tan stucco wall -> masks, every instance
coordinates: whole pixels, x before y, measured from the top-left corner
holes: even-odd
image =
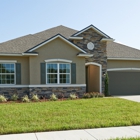
[[[21,84],[24,85],[28,85],[29,83],[29,58],[27,57],[23,57],[19,56],[21,57],[9,56],[0,56],[0,60],[15,60],[18,62],[16,63],[21,63]]]
[[[40,63],[42,62],[46,62],[43,60],[52,59],[63,59],[72,60],[72,63],[76,63],[76,84],[85,84],[85,58],[81,58],[77,57],[77,53],[80,51],[69,45],[69,44],[58,38],[41,47],[35,50],[35,51],[39,53],[39,55],[35,57],[31,57],[29,58],[30,68],[30,84],[40,84]]]
[[[136,61],[124,60],[108,60],[107,63],[107,69],[118,68],[140,68],[140,61]]]
[[[88,79],[88,92],[99,92],[99,67],[97,66],[89,65],[87,70],[88,74],[87,73]]]

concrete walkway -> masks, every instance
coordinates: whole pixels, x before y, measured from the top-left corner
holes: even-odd
[[[132,95],[130,96],[115,96],[117,97],[129,100],[137,102],[140,102],[140,95]]]
[[[19,134],[4,135],[0,135],[0,140],[105,140],[115,138],[121,138],[140,137],[140,124],[139,126],[135,126],[121,127],[114,127],[106,128],[90,129],[74,130],[62,131],[44,132],[31,133]]]

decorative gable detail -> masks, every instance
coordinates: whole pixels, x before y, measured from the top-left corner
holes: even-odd
[[[73,47],[81,52],[86,53],[87,53],[87,52],[80,48],[79,47],[68,40],[60,34],[58,34],[56,35],[41,43],[27,51],[27,52],[31,52],[37,49],[50,42],[57,38],[60,38],[61,39]]]
[[[110,38],[110,37],[96,27],[92,25],[91,25],[87,27],[82,30],[77,32],[78,33],[73,34],[72,37],[78,36],[79,35],[90,29],[92,29],[96,32],[102,36],[106,38]]]

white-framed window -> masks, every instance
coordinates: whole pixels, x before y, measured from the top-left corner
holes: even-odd
[[[5,84],[3,85],[8,84],[15,84],[15,63],[0,63],[0,84]]]
[[[71,70],[71,65],[68,63],[46,63],[46,83],[49,84],[70,84],[71,79],[70,78],[71,73],[70,68]]]

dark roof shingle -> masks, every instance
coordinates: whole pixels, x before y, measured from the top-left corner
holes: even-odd
[[[6,42],[0,43],[0,53],[23,53],[48,39],[57,34],[61,34],[63,36],[68,39],[70,36],[77,32],[77,30],[72,29],[61,25],[56,27],[34,34],[31,34],[21,37],[11,40],[10,40]],[[124,45],[114,42],[108,42],[107,45],[107,57],[110,58],[140,58],[140,50]]]
[[[140,58],[140,50],[127,46],[119,43],[113,42],[108,42],[107,45],[107,57],[110,58]]]
[[[57,34],[60,34],[67,38],[71,36],[73,33],[77,32],[76,30],[72,29],[69,28],[61,25],[62,26],[58,26],[41,32],[35,34],[31,34],[21,37],[11,40],[10,40],[6,42],[0,43],[0,53],[21,53],[25,52],[30,49],[46,40],[53,36]]]

